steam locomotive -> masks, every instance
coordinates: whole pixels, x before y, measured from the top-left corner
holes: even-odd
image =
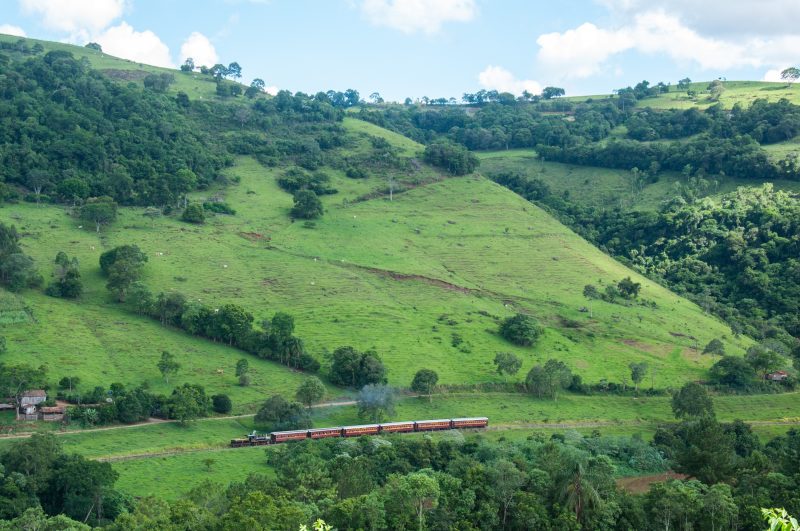
[[[230,444],[233,448],[241,447],[269,445],[292,441],[308,439],[318,439],[334,437],[356,437],[364,435],[374,435],[392,433],[401,433],[435,431],[441,430],[485,428],[488,426],[488,417],[483,417],[466,418],[392,422],[386,423],[324,428],[314,428],[301,430],[279,431],[259,435],[255,430],[245,438],[233,439]]]

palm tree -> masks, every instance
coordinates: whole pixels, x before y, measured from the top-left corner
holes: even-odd
[[[599,506],[602,502],[601,497],[584,470],[583,464],[579,461],[575,461],[566,468],[559,482],[559,502],[564,503],[566,507],[574,512],[578,521],[582,522],[585,509]]]

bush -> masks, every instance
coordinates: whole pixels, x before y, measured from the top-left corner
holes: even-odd
[[[543,329],[533,317],[523,314],[516,314],[516,315],[505,319],[501,324],[499,330],[502,337],[511,342],[517,345],[524,346],[531,346],[536,342],[543,332]]]
[[[212,407],[215,412],[220,413],[229,413],[232,409],[232,403],[230,398],[225,394],[218,394],[212,396]]]
[[[205,214],[203,206],[197,203],[191,203],[185,208],[181,217],[182,220],[190,223],[201,224],[205,222]]]
[[[224,202],[204,202],[202,206],[206,210],[214,213],[232,215],[236,215],[236,210],[231,207],[231,206]]]

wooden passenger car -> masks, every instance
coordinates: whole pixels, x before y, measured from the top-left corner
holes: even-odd
[[[297,430],[277,432],[271,432],[271,442],[276,443],[300,440],[308,438],[309,434],[309,430]]]
[[[380,425],[381,429],[380,428],[381,433],[396,433],[413,432],[415,428],[413,421],[406,421],[404,422],[397,422],[383,423]]]
[[[371,424],[369,425],[365,425],[347,426],[342,428],[342,433],[344,437],[355,437],[363,435],[375,435],[379,433],[380,429],[380,424]]]
[[[443,430],[447,430],[452,428],[451,419],[436,419],[438,420],[433,420],[415,421],[416,431],[426,431]]]
[[[452,427],[457,429],[470,428],[484,428],[488,426],[488,417],[475,417],[473,418],[462,418],[452,419]]]
[[[307,430],[309,434],[312,439],[318,439],[332,437],[342,437],[342,427],[335,427],[333,428],[320,428]]]

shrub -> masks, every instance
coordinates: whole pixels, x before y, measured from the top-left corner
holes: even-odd
[[[212,396],[212,407],[215,412],[220,413],[229,413],[232,409],[232,404],[231,400],[228,395],[224,394],[218,394]]]
[[[536,342],[543,332],[543,329],[533,317],[519,313],[514,316],[505,319],[501,324],[499,330],[502,337],[511,342],[517,345],[524,346],[531,346]]]
[[[181,218],[182,220],[190,223],[201,224],[205,222],[205,214],[203,206],[197,203],[190,203],[184,210]]]

